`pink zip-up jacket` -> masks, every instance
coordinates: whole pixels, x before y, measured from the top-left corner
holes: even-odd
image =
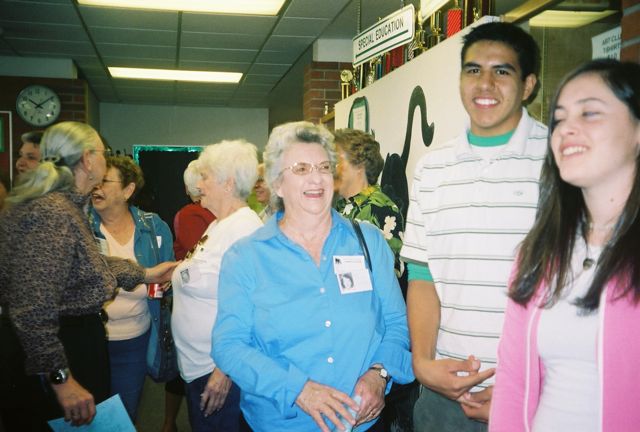
[[[598,312],[599,326],[597,345],[597,360],[600,386],[601,432],[639,432],[640,426],[640,305],[634,303],[630,296],[620,298],[615,281],[609,283],[603,292]],[[489,424],[489,432],[509,432],[530,431],[539,401],[544,380],[544,368],[538,352],[537,335],[541,308],[537,306],[546,290],[544,286],[526,306],[522,306],[509,299],[507,306],[501,339],[499,344],[496,383],[493,391]]]

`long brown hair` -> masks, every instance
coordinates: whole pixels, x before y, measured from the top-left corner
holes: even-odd
[[[551,113],[547,154],[542,168],[538,209],[534,225],[521,244],[517,272],[511,285],[510,296],[516,302],[524,305],[530,301],[541,283],[549,287],[546,305],[552,305],[560,297],[563,288],[569,281],[572,252],[578,235],[586,236],[585,223],[587,212],[581,189],[562,180],[550,146],[551,136],[555,128],[554,115],[560,93],[567,83],[584,74],[598,74],[617,98],[626,105],[634,118],[640,123],[640,65],[633,63],[622,63],[615,60],[600,60],[588,62],[570,73],[559,86],[550,109]],[[591,312],[599,307],[600,296],[605,286],[614,276],[618,277],[617,294],[620,298],[630,293],[636,302],[640,300],[640,154],[636,159],[636,169],[632,189],[618,221],[613,229],[612,237],[602,251],[592,284],[585,296],[577,300],[576,305]]]

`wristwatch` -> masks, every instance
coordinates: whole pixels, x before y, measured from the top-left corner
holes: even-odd
[[[380,366],[372,366],[368,369],[370,370],[374,370],[378,371],[380,377],[385,380],[386,384],[387,383],[389,382],[391,378],[388,372],[384,367]]]
[[[70,375],[70,370],[67,368],[61,368],[63,369],[58,369],[53,371],[49,373],[49,382],[52,384],[61,384],[66,383]]]

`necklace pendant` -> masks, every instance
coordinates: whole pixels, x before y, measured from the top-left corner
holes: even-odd
[[[596,261],[591,258],[585,258],[583,262],[583,270],[587,270],[594,266]]]

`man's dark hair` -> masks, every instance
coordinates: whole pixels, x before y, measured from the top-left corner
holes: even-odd
[[[27,132],[21,135],[21,139],[23,143],[25,142],[29,142],[34,144],[35,145],[39,146],[43,135],[44,131],[40,130],[35,130],[37,131],[33,131]]]
[[[483,41],[498,42],[505,44],[513,49],[517,55],[520,68],[522,72],[521,78],[523,81],[531,74],[538,75],[540,66],[540,52],[537,44],[531,35],[516,25],[510,23],[498,22],[491,22],[473,28],[463,39],[463,46],[461,52],[461,64],[464,65],[467,50],[475,43]]]

